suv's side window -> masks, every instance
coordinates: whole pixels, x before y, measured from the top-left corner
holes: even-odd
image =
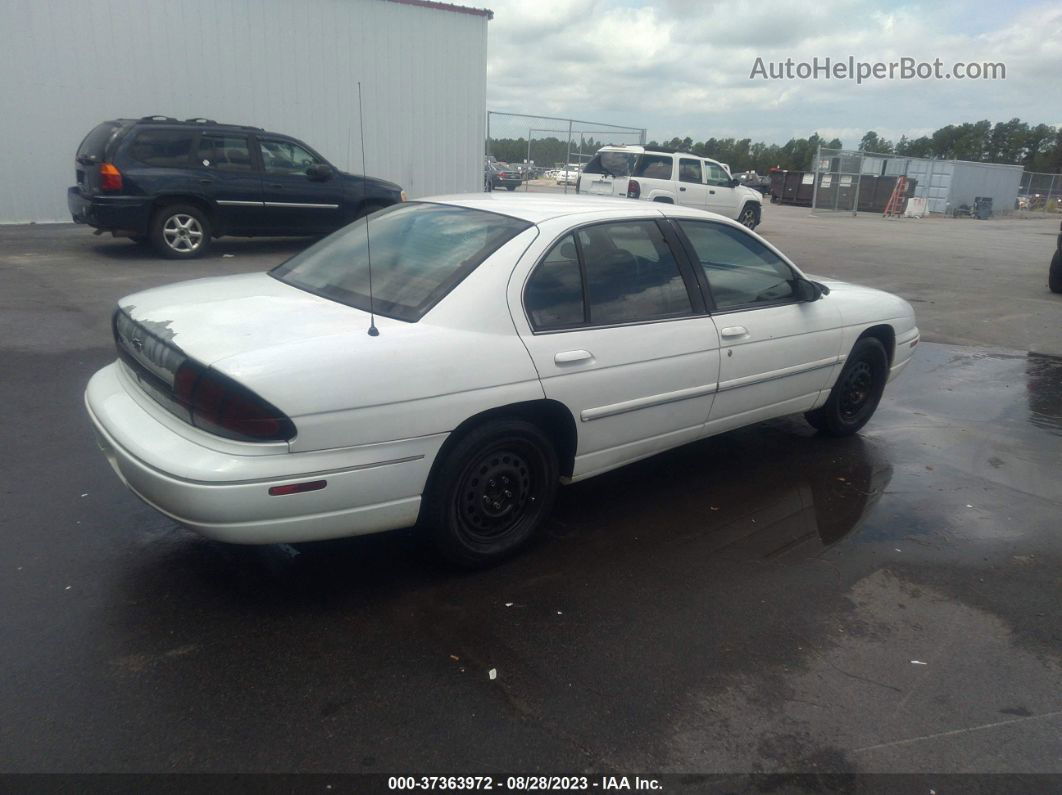
[[[254,169],[247,137],[242,135],[219,133],[203,133],[199,140],[197,156],[203,166],[224,171],[250,171]]]
[[[525,293],[525,302],[532,325],[537,330],[568,328],[580,325],[607,325],[649,321],[689,315],[693,310],[689,294],[673,253],[655,221],[627,221],[598,224],[578,230],[578,247],[570,234],[558,241],[539,265],[529,281]]]
[[[686,235],[705,273],[717,309],[726,310],[796,300],[795,287],[796,275],[789,266],[760,242],[741,229],[718,223],[682,220],[677,222]]]
[[[156,130],[146,129],[138,132],[129,152],[133,158],[145,164],[158,167],[179,167],[188,165],[194,136],[194,130]]]
[[[643,154],[639,159],[631,176],[652,179],[661,179],[670,180],[672,176],[674,158],[670,155]]]
[[[707,181],[709,185],[724,187],[728,187],[730,183],[730,177],[723,168],[718,165],[710,163],[705,164],[708,171],[708,177]]]
[[[683,158],[680,161],[680,168],[679,177],[680,181],[701,184],[703,180],[702,177],[702,161],[693,159]]]
[[[264,170],[269,173],[282,174],[305,174],[308,168],[322,162],[304,148],[288,141],[266,139],[260,141]]]

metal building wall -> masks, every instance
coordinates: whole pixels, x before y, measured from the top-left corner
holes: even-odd
[[[74,153],[83,136],[98,122],[111,118],[163,114],[180,118],[207,117],[223,122],[254,125],[301,138],[342,169],[362,174],[356,84],[362,80],[365,121],[366,173],[399,182],[411,197],[481,189],[485,120],[487,16],[379,0],[0,0],[0,134],[7,156],[0,185],[0,222],[69,221],[65,194],[74,177]]]
[[[951,210],[962,204],[973,206],[975,197],[992,197],[994,212],[1014,210],[1023,171],[1022,166],[956,161],[949,198]]]

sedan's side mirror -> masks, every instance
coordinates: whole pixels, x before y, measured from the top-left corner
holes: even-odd
[[[801,279],[796,282],[795,290],[798,300],[808,302],[812,302],[820,299],[824,294],[824,287],[814,282],[805,279]]]
[[[333,169],[329,164],[313,164],[307,168],[306,173],[309,179],[317,181],[325,181],[329,179],[333,176]]]

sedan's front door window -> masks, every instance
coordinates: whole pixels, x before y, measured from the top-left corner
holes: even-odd
[[[704,271],[717,309],[724,310],[795,300],[795,274],[787,264],[751,235],[741,229],[718,223],[682,220],[678,222],[690,243]]]

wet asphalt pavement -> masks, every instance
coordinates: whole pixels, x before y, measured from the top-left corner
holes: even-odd
[[[301,547],[234,547],[203,540],[146,507],[122,487],[96,449],[80,401],[87,377],[112,358],[104,306],[142,284],[175,280],[163,265],[121,275],[123,244],[99,243],[118,263],[103,281],[84,265],[61,277],[23,266],[2,270],[4,453],[0,466],[3,575],[0,579],[0,772],[311,772],[457,773],[626,771],[687,772],[1062,772],[1062,359],[924,342],[863,433],[847,440],[822,439],[799,419],[770,422],[690,445],[561,491],[547,534],[521,557],[487,572],[459,573],[439,563],[409,531]]]

